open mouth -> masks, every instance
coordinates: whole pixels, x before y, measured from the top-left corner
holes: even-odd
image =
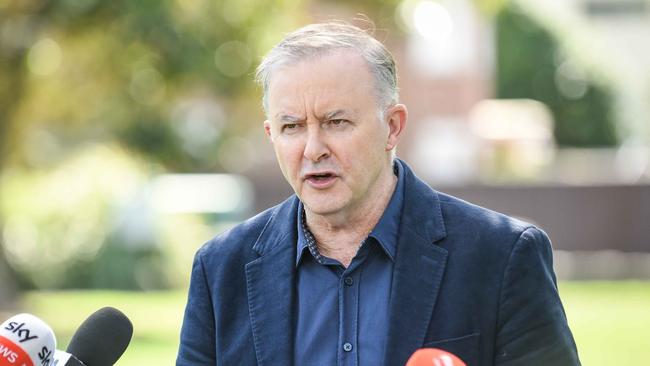
[[[329,179],[333,177],[334,177],[334,175],[330,173],[323,173],[321,174],[311,174],[307,176],[307,179],[312,180],[321,181]]]
[[[333,185],[337,177],[337,175],[332,172],[323,172],[319,173],[309,174],[305,175],[305,180],[308,184],[314,188],[319,189],[325,189]]]

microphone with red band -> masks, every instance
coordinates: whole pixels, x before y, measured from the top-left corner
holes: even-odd
[[[56,348],[56,339],[54,333],[50,327],[40,319],[30,314],[23,313],[13,316],[0,325],[0,366],[51,366]]]
[[[416,351],[409,359],[406,366],[467,366],[461,359],[454,355],[443,350],[432,348],[424,348]]]

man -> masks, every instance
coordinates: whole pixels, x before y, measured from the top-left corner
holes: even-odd
[[[394,60],[382,44],[354,26],[335,23],[310,25],[293,32],[269,52],[258,68],[258,79],[264,88],[265,130],[273,145],[281,171],[296,195],[208,242],[195,257],[177,365],[403,365],[416,349],[424,347],[440,348],[456,354],[469,365],[578,365],[577,351],[556,288],[551,249],[547,236],[535,227],[435,191],[418,179],[407,165],[393,156],[407,120],[407,108],[398,102]]]

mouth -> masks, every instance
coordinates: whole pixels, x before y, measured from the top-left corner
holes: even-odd
[[[338,176],[332,172],[314,172],[316,173],[311,173],[304,175],[304,180],[311,186],[318,189],[322,189],[330,187],[334,182]]]
[[[305,177],[305,179],[324,180],[336,176],[332,173],[327,172],[323,173],[319,173],[307,174]]]

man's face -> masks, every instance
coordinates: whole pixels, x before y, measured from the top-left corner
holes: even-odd
[[[268,119],[264,124],[267,135],[271,138],[279,165],[286,179],[309,211],[319,215],[330,215],[340,213],[351,213],[369,200],[379,184],[385,184],[387,169],[392,174],[390,163],[390,150],[396,143],[396,135],[392,133],[391,123],[379,119],[373,77],[363,58],[351,50],[338,50],[325,55],[317,56],[274,69],[268,92]]]

